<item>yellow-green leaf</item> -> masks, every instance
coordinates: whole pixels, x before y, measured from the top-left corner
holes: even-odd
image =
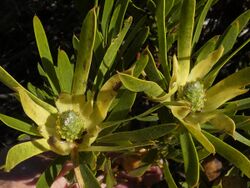
[[[246,93],[249,89],[244,89],[244,87],[250,84],[250,76],[249,78],[250,72],[250,66],[246,68],[241,70],[233,74],[232,74],[207,90],[206,95],[206,99],[205,104],[204,111],[209,111],[214,110],[216,109],[229,100],[239,95]]]
[[[203,60],[197,63],[192,69],[188,77],[188,81],[190,82],[203,79],[206,74],[208,73],[221,57],[223,54],[224,49],[222,45],[220,48],[211,53]]]
[[[21,88],[17,88],[20,98],[22,106],[27,116],[33,120],[38,126],[40,128],[38,128],[40,133],[43,137],[47,138],[51,135],[55,135],[55,125],[56,119],[53,114],[52,114],[34,101],[30,98],[26,91]]]
[[[27,159],[44,152],[50,150],[50,148],[46,140],[47,139],[37,139],[37,140],[26,142],[13,146],[8,152],[5,164],[5,170],[8,172],[18,164]]]
[[[33,20],[33,24],[36,41],[38,49],[43,66],[46,76],[53,91],[56,96],[59,92],[59,83],[55,72],[53,60],[52,56],[50,52],[48,41],[43,27],[41,22],[37,16],[34,16]]]
[[[72,82],[73,80],[73,66],[69,60],[68,56],[67,56],[66,52],[60,49],[58,51],[58,58],[57,63],[56,72],[59,82],[61,92],[71,93]]]
[[[143,92],[149,96],[150,97],[154,98],[162,96],[162,95],[166,93],[164,91],[157,83],[150,81],[148,81],[136,78],[130,75],[122,73],[119,73],[119,78],[121,79],[122,83],[125,87],[131,91],[136,92]]]
[[[180,19],[180,23],[178,35],[177,48],[177,52],[179,63],[179,71],[178,76],[182,77],[180,84],[183,85],[185,84],[189,73],[190,67],[190,62],[192,46],[192,39],[194,23],[195,9],[196,0],[184,0],[182,4],[181,14]]]
[[[27,123],[12,117],[2,114],[0,114],[0,119],[3,123],[12,128],[25,133],[30,134],[28,135],[40,136],[40,134],[36,128],[36,127],[33,126]]]
[[[96,8],[92,8],[88,13],[83,22],[80,35],[80,39],[78,47],[76,65],[73,79],[72,94],[77,95],[81,95],[85,93],[87,85],[90,67],[91,66],[93,51],[95,40],[95,36],[96,32],[97,24]]]

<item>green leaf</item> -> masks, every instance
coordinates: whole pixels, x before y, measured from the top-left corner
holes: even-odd
[[[151,166],[151,164],[145,164],[141,166],[140,166],[137,168],[130,171],[129,171],[128,175],[132,176],[133,177],[141,177]]]
[[[109,34],[109,38],[108,40],[110,41],[118,35],[121,31],[124,19],[125,13],[127,9],[129,1],[130,0],[117,0],[115,6],[110,22],[108,30]]]
[[[59,82],[61,92],[71,93],[71,90],[73,78],[73,65],[71,64],[67,55],[65,52],[65,51],[59,49],[58,54],[58,58],[57,63],[56,72]]]
[[[250,66],[246,68],[241,70],[233,74],[232,74],[207,90],[206,94],[206,98],[204,110],[206,111],[210,111],[216,109],[229,100],[248,91],[247,89],[242,89],[246,86],[250,84],[250,76],[249,78],[250,70]]]
[[[89,168],[87,164],[81,164],[80,167],[81,172],[84,182],[85,188],[101,188],[101,187],[98,182],[93,173]]]
[[[165,0],[159,0],[157,4],[156,13],[156,21],[158,38],[159,52],[159,60],[163,70],[163,74],[168,83],[170,80],[170,69],[168,64],[167,53],[167,44],[166,35],[165,16]]]
[[[106,184],[107,188],[113,188],[116,184],[117,183],[113,173],[112,170],[111,164],[111,160],[109,159],[107,159],[105,164],[106,180]]]
[[[231,50],[235,43],[238,36],[242,30],[247,24],[250,18],[250,10],[248,10],[242,14],[234,20],[224,33],[220,38],[217,44],[217,46],[223,45],[225,49],[224,51],[224,55],[225,54]]]
[[[214,68],[206,77],[204,80],[204,84],[206,87],[206,88],[210,87],[213,83],[216,77],[223,66],[235,55],[245,46],[250,42],[250,37],[249,39],[245,41],[242,45],[233,52],[224,60],[218,63],[219,65]]]
[[[0,119],[3,123],[12,128],[22,132],[26,133],[30,135],[36,136],[40,136],[40,134],[37,129],[33,126],[27,123],[22,121],[6,115],[2,114],[0,114]]]
[[[213,37],[209,40],[197,51],[193,54],[194,57],[198,57],[196,59],[195,65],[196,64],[206,58],[208,58],[206,57],[216,49],[216,45],[219,38],[219,36],[217,35]]]
[[[156,83],[151,81],[147,81],[140,79],[134,77],[127,74],[121,73],[119,73],[119,76],[121,80],[123,85],[129,90],[135,92],[143,92],[147,94],[150,97],[154,98],[162,96],[164,94],[165,94],[164,90],[157,84]]]
[[[234,136],[235,140],[236,140],[244,144],[245,144],[245,145],[250,147],[250,140],[237,132],[235,132]]]
[[[79,40],[75,34],[74,34],[72,38],[72,42],[74,50],[77,52],[79,47]]]
[[[171,133],[176,130],[177,127],[176,124],[161,124],[163,125],[158,125],[150,127],[137,130],[133,131],[127,131],[114,133],[110,135],[104,136],[97,139],[96,142],[105,143],[116,143],[122,141],[128,141],[138,143],[143,143],[146,141],[154,140],[167,134]]]
[[[126,20],[125,21],[124,26],[123,28],[117,37],[117,38],[114,39],[111,44],[107,50],[101,63],[99,68],[98,73],[95,80],[95,84],[97,88],[99,88],[103,82],[107,72],[109,71],[113,64],[117,53],[129,29],[132,22],[132,17],[130,17]]]
[[[210,120],[209,121],[214,127],[216,129],[221,131],[225,131],[228,134],[235,138],[235,124],[233,120],[229,117],[223,114],[219,114],[217,115],[213,118]]]
[[[247,98],[246,98],[230,102],[226,103],[227,104],[226,108],[230,108],[232,105],[233,109],[235,109],[237,111],[241,110],[245,110],[250,108],[250,97],[249,97]]]
[[[199,181],[199,160],[197,152],[193,141],[191,136],[188,132],[184,132],[180,134],[180,143],[181,145],[184,162],[185,172],[186,176],[186,180],[190,187],[196,187]]]
[[[126,64],[130,65],[133,60],[134,60],[136,56],[136,52],[137,53],[139,52],[141,47],[145,42],[149,34],[149,27],[146,27],[142,28],[142,29],[138,31],[137,35],[138,36],[134,38],[132,42],[127,49],[125,53],[124,55],[123,53],[123,59],[125,60],[123,60]]]
[[[108,31],[108,27],[110,20],[111,15],[114,2],[114,0],[108,0],[104,1],[104,6],[102,16],[101,25],[102,33],[104,37],[105,41],[105,43],[107,43]]]
[[[43,27],[41,22],[37,16],[34,16],[33,20],[33,24],[36,41],[38,49],[45,73],[51,87],[55,95],[57,95],[59,92],[59,85],[58,80],[56,77],[52,55],[51,55],[47,38]]]
[[[215,153],[215,149],[213,145],[204,135],[201,131],[201,129],[199,124],[191,124],[186,122],[182,122],[183,124],[186,128],[194,137],[197,141],[201,143],[204,148],[209,152],[211,153]]]
[[[34,156],[44,152],[50,150],[50,148],[48,144],[46,139],[37,139],[37,140],[26,142],[13,146],[8,152],[5,164],[5,170],[8,172],[17,165],[23,161]]]
[[[182,78],[180,82],[181,85],[185,85],[187,78],[189,74],[190,65],[190,61],[192,46],[192,39],[194,23],[195,9],[195,0],[184,0],[182,4],[182,7],[180,19],[180,23],[178,35],[177,47],[177,51],[179,63],[179,71],[178,75]]]
[[[204,21],[208,12],[210,8],[212,3],[215,0],[208,0],[206,3],[206,4],[202,10],[201,14],[199,16],[197,24],[195,30],[192,42],[193,49],[194,48],[199,39],[202,29]]]
[[[203,79],[208,72],[212,69],[215,64],[216,64],[223,54],[224,49],[222,46],[216,50],[208,55],[206,58],[196,64],[192,69],[188,77],[188,82],[196,81],[199,80]]]
[[[165,2],[165,17],[167,17],[174,5],[175,0],[169,0]]]
[[[163,171],[165,180],[168,185],[168,187],[174,188],[178,188],[174,180],[170,171],[169,166],[167,160],[164,160],[163,165]]]
[[[73,83],[72,94],[76,95],[80,95],[85,93],[87,85],[89,73],[90,68],[92,59],[94,45],[95,41],[95,37],[97,25],[97,18],[95,10],[97,8],[92,8],[88,13],[83,22],[80,35],[80,40],[78,48],[77,58],[76,62],[75,71],[73,79]]]
[[[239,151],[234,148],[221,140],[218,138],[204,131],[203,132],[203,133],[210,141],[214,146],[217,153],[226,159],[233,164],[238,168],[249,178],[250,178],[250,160],[244,155]]]
[[[65,157],[59,157],[58,159],[54,160],[50,166],[42,173],[38,180],[36,184],[36,188],[43,188],[50,187],[52,184],[56,179],[56,178],[62,169],[63,168],[63,164],[65,161],[66,160]]]
[[[119,79],[119,77],[116,73],[116,75],[112,76],[102,87],[99,92],[97,96],[96,103],[96,112],[93,113],[94,115],[99,114],[100,122],[106,118],[108,111],[113,101],[114,100],[121,85],[121,83]],[[98,119],[98,117],[93,117],[94,119]]]
[[[94,151],[101,152],[114,152],[119,151],[134,150],[135,148],[139,148],[149,146],[155,145],[153,141],[149,142],[148,142],[141,144],[142,143],[138,144],[127,144],[119,146],[93,146],[85,147],[83,148],[79,147],[79,151],[91,151],[96,152]]]

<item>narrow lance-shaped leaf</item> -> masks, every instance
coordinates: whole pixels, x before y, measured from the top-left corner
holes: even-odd
[[[120,33],[123,24],[125,13],[126,11],[128,6],[129,0],[117,0],[115,6],[111,19],[108,30],[109,39],[107,40],[111,41],[114,37],[115,38],[118,33]]]
[[[78,47],[77,59],[75,69],[74,77],[73,79],[73,83],[72,94],[77,95],[81,95],[85,93],[87,85],[88,77],[92,59],[94,45],[95,41],[95,37],[97,24],[95,8],[92,8],[88,13],[83,22],[80,37],[80,41]]]
[[[209,40],[197,51],[193,54],[194,57],[198,57],[196,59],[195,65],[196,64],[207,57],[210,53],[211,53],[216,49],[216,45],[219,38],[219,36],[217,35],[213,37]]]
[[[156,139],[167,134],[171,133],[176,130],[178,126],[175,124],[161,124],[163,125],[158,125],[142,129],[133,131],[127,131],[114,133],[110,135],[105,136],[97,139],[97,142],[108,143],[114,143],[122,141],[129,141],[139,143],[143,143],[146,141],[148,141]]]
[[[158,38],[159,50],[159,60],[163,70],[163,74],[168,83],[170,80],[170,69],[168,64],[167,55],[167,44],[166,35],[165,16],[165,0],[159,0],[157,4],[156,15],[156,21]]]
[[[36,41],[38,49],[46,75],[46,76],[53,91],[56,95],[58,94],[60,90],[59,87],[59,83],[55,73],[54,65],[53,60],[49,47],[48,41],[43,27],[41,22],[37,16],[34,16],[33,20],[33,24]]]
[[[217,44],[217,46],[223,45],[225,49],[224,54],[225,54],[231,50],[235,43],[238,36],[242,30],[247,24],[249,22],[250,16],[250,10],[248,10],[246,11],[235,19],[231,24],[220,38]]]
[[[213,69],[205,78],[204,80],[204,84],[206,88],[210,87],[213,83],[216,77],[223,66],[235,55],[245,46],[250,42],[250,38],[247,40],[241,45],[224,60],[223,61],[218,63],[219,65],[214,68]]]
[[[107,43],[108,31],[108,27],[110,20],[111,15],[114,2],[114,0],[107,0],[105,1],[104,2],[104,6],[102,16],[101,24],[102,34],[103,34],[105,43]]]
[[[207,111],[213,110],[219,107],[227,101],[237,96],[247,92],[248,91],[247,89],[243,89],[244,87],[250,84],[250,76],[249,78],[250,71],[250,67],[243,69],[231,75],[219,82],[215,85],[207,90],[206,94],[206,98],[204,110]]]
[[[180,19],[180,23],[178,35],[177,48],[177,52],[179,63],[179,71],[178,75],[182,78],[180,84],[183,85],[186,83],[187,78],[189,74],[190,66],[190,60],[192,45],[192,39],[194,23],[195,9],[195,0],[184,0],[182,4],[181,14]]]
[[[198,19],[198,20],[195,30],[193,39],[192,44],[193,48],[194,48],[199,39],[201,31],[202,31],[203,24],[206,17],[207,13],[209,10],[213,1],[214,0],[208,0],[201,13]]]
[[[167,183],[169,187],[174,188],[178,188],[176,184],[177,183],[175,183],[169,168],[168,162],[165,160],[164,159],[163,168],[164,177],[166,181],[166,183]]]
[[[59,49],[58,52],[58,59],[57,63],[56,72],[59,82],[61,92],[71,93],[71,90],[73,78],[73,67],[65,51]]]
[[[46,139],[37,139],[37,140],[26,142],[13,146],[8,152],[5,164],[5,170],[8,172],[18,164],[27,159],[44,152],[50,150],[50,148],[48,144]]]
[[[191,136],[188,132],[184,132],[180,134],[180,142],[182,150],[182,153],[184,161],[185,172],[186,176],[186,180],[191,188],[197,185],[199,181],[199,161],[196,149],[193,141]]]
[[[114,39],[109,47],[106,52],[104,56],[103,60],[100,65],[98,73],[95,79],[95,82],[96,88],[100,88],[104,80],[106,74],[110,69],[112,66],[115,59],[117,53],[129,29],[132,22],[132,17],[129,17],[125,22],[123,28],[117,37],[117,38]]]
[[[212,135],[207,132],[203,131],[203,133],[210,141],[214,146],[217,153],[229,161],[242,171],[249,179],[250,177],[250,160],[244,155],[239,151],[234,148],[221,140],[218,138]]]
[[[83,179],[84,183],[84,187],[87,188],[101,188],[101,187],[98,182],[97,179],[96,179],[94,174],[88,166],[87,164],[82,164],[81,166],[80,164],[80,169]]]
[[[40,134],[36,128],[29,124],[20,120],[14,118],[3,114],[0,114],[0,120],[8,126],[19,131],[29,134],[29,135],[40,136]]]

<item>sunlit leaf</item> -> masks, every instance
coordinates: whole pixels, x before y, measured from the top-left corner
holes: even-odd
[[[72,93],[72,94],[76,95],[80,95],[85,93],[87,85],[90,67],[91,66],[93,51],[95,41],[95,37],[97,25],[97,19],[95,7],[88,12],[88,13],[83,22],[80,35],[80,39],[78,49],[77,57],[74,76],[73,80]]]
[[[73,67],[65,51],[59,49],[58,52],[58,58],[57,63],[56,72],[59,82],[61,92],[71,93],[72,82],[73,78]]]
[[[48,111],[31,99],[27,93],[26,92],[26,91],[21,88],[17,88],[18,90],[22,106],[27,116],[31,118],[38,126],[39,131],[43,137],[48,138],[50,134],[51,135],[54,134],[55,130],[55,126],[56,118]]]
[[[186,176],[186,180],[191,188],[197,185],[199,181],[199,161],[196,149],[190,133],[186,132],[184,132],[180,134],[180,142],[182,150],[182,153],[184,161],[185,172]]]
[[[249,78],[250,71],[250,67],[243,69],[233,74],[232,74],[207,90],[206,94],[206,98],[204,110],[206,111],[210,111],[216,109],[229,100],[248,91],[247,89],[242,89],[246,86],[250,84],[250,76]]]
[[[219,36],[217,35],[213,37],[204,44],[198,51],[193,54],[193,56],[195,56],[196,57],[197,56],[196,60],[195,64],[196,64],[204,59],[211,53],[215,50],[217,42],[219,38]]]
[[[108,111],[113,101],[114,100],[121,85],[121,83],[118,75],[114,75],[103,85],[99,92],[97,96],[96,105],[96,114],[99,114],[100,122],[106,118]],[[94,117],[92,118],[98,119],[98,117]]]
[[[188,77],[188,81],[190,82],[193,81],[200,80],[208,73],[221,57],[223,54],[224,48],[222,46],[217,50],[216,50],[208,55],[205,59],[197,63],[192,69]]]
[[[53,60],[52,56],[50,52],[49,46],[45,32],[41,22],[37,16],[34,16],[33,20],[33,24],[36,41],[37,45],[41,60],[42,60],[43,67],[46,74],[46,76],[53,91],[56,96],[59,92],[59,85],[58,80],[56,77]]]
[[[244,155],[239,151],[234,148],[221,140],[218,138],[212,135],[207,132],[203,131],[203,133],[210,141],[214,146],[217,153],[229,161],[242,171],[249,179],[250,177],[250,160]]]
[[[128,89],[134,92],[142,92],[146,93],[149,97],[155,97],[155,98],[160,96],[164,94],[165,93],[163,89],[157,84],[156,83],[151,81],[147,81],[140,79],[134,77],[127,74],[121,73],[119,73],[119,76],[121,80],[123,85]]]
[[[180,84],[183,85],[185,84],[189,73],[190,67],[190,61],[192,46],[192,39],[194,23],[195,9],[196,0],[184,0],[182,4],[181,14],[180,18],[180,22],[177,45],[177,52],[179,63],[179,70],[178,74],[181,78],[181,80]]]
[[[37,129],[33,126],[27,123],[22,121],[6,115],[2,114],[0,114],[0,120],[8,126],[19,131],[26,133],[30,135],[36,136],[40,136],[40,134]]]
[[[48,144],[46,139],[37,139],[37,140],[26,142],[13,146],[8,152],[5,165],[5,170],[8,172],[18,164],[27,159],[44,152],[50,150],[50,148]]]

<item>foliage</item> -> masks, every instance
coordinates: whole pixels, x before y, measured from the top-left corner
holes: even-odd
[[[15,80],[10,74],[0,67],[0,81],[15,92],[16,98],[20,101],[25,113],[35,124],[31,124],[0,113],[0,120],[8,126],[29,135],[31,139],[13,146],[8,153],[4,167],[6,171],[12,170],[16,165],[29,158],[47,151],[52,151],[58,155],[58,159],[43,173],[38,182],[37,187],[50,186],[64,162],[70,158],[74,165],[74,176],[80,187],[100,187],[96,177],[97,170],[102,170],[106,175],[106,183],[109,188],[117,184],[114,178],[110,159],[106,152],[120,152],[126,155],[143,149],[147,151],[141,159],[138,167],[128,173],[132,176],[142,176],[153,164],[162,167],[166,182],[171,187],[176,187],[180,184],[195,187],[202,183],[200,176],[202,170],[200,166],[204,158],[211,154],[217,153],[234,165],[246,176],[250,178],[250,162],[244,153],[226,143],[226,139],[231,137],[249,147],[249,117],[241,114],[241,110],[249,109],[249,98],[233,100],[237,96],[247,93],[250,82],[250,67],[244,68],[217,82],[215,81],[222,67],[240,50],[249,43],[249,39],[236,49],[233,48],[240,34],[249,21],[250,17],[250,10],[246,11],[232,22],[224,33],[213,37],[200,47],[198,45],[204,22],[209,9],[217,1],[209,0],[205,1],[185,0],[174,1],[150,0],[139,5],[132,1],[125,0],[108,0],[101,2],[95,1],[95,5],[85,16],[79,36],[73,35],[72,42],[75,53],[70,56],[62,49],[58,49],[57,62],[53,59],[43,25],[36,15],[33,20],[34,32],[41,61],[38,65],[39,73],[44,80],[44,86],[39,88],[29,83],[27,89]],[[176,182],[169,167],[170,160],[184,165],[185,178],[183,182]],[[147,96],[146,100],[151,106],[140,114],[130,116],[131,107],[137,108],[135,101],[137,97],[141,103],[146,99],[138,92],[144,92]],[[142,124],[142,128],[131,129],[134,120]],[[145,13],[152,14],[155,19],[147,21]],[[153,37],[157,37],[157,43],[149,42]],[[50,173],[53,168],[57,169],[56,175]],[[157,66],[155,56],[159,56],[159,66]],[[145,42],[150,46],[141,50]],[[130,7],[132,16],[128,16]],[[91,3],[86,1],[83,6]],[[159,50],[152,52],[152,48]]]

